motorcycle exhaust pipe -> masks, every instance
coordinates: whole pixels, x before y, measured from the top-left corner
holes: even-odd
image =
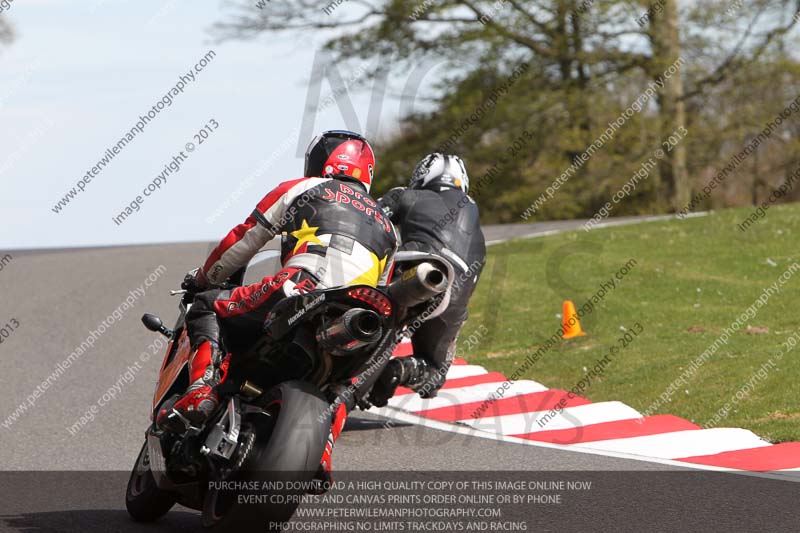
[[[343,355],[375,342],[380,339],[382,332],[382,325],[380,317],[376,312],[370,310],[355,308],[347,311],[341,316],[324,328],[320,328],[317,333],[316,338],[319,344],[329,349],[335,355]]]
[[[404,272],[400,279],[392,282],[389,288],[389,293],[393,300],[403,307],[411,307],[427,301],[446,290],[448,281],[447,272],[431,262],[423,262]]]

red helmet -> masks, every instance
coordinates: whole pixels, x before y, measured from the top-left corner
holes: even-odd
[[[313,139],[307,149],[305,156],[305,177],[326,176],[356,180],[364,184],[368,193],[372,183],[374,173],[375,159],[372,148],[364,137],[354,132],[343,130],[334,130],[324,132]]]

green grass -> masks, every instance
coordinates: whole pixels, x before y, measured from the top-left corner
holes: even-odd
[[[605,373],[581,394],[593,401],[620,400],[642,412],[647,410],[681,373],[796,260],[800,263],[800,205],[772,207],[763,218],[743,233],[736,226],[750,213],[750,209],[723,210],[705,217],[565,233],[542,238],[513,241],[490,247],[488,261],[470,307],[470,318],[459,341],[459,354],[472,362],[509,375],[559,327],[562,301],[571,298],[579,308],[632,257],[638,263],[581,323],[588,336],[557,343],[522,375],[552,388],[571,389],[614,344],[624,331],[638,321],[645,330],[606,365]],[[783,352],[782,343],[800,328],[800,272],[796,274],[736,333],[670,399],[653,413],[670,413],[703,425],[722,408],[765,362]],[[755,387],[716,427],[745,427],[774,443],[800,439],[800,347],[785,354],[766,378],[754,382]],[[756,327],[758,332],[746,332],[747,325]]]

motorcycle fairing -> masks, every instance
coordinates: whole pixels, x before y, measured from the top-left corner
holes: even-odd
[[[153,400],[151,415],[151,419],[153,419],[153,414],[185,370],[186,374],[186,386],[188,386],[188,366],[192,353],[191,347],[186,328],[182,328],[180,335],[176,342],[175,355],[170,358],[172,343],[168,346],[165,356],[164,364],[160,372]]]

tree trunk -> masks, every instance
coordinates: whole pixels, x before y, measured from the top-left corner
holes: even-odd
[[[557,37],[554,41],[554,48],[557,52],[558,61],[566,107],[569,119],[569,127],[564,130],[571,132],[567,156],[570,164],[579,163],[579,157],[592,141],[591,128],[591,113],[587,106],[588,94],[588,79],[580,55],[583,51],[583,39],[580,15],[576,10],[574,0],[559,0],[557,7]],[[590,165],[588,161],[578,172],[584,174],[588,172]]]
[[[682,74],[679,70],[667,78],[664,73],[679,60],[681,52],[678,28],[678,15],[677,0],[666,0],[662,11],[653,13],[650,24],[650,34],[653,50],[653,59],[649,76],[656,82],[663,81],[663,87],[659,94],[661,139],[665,140],[674,134],[681,138],[680,132],[685,126],[685,108],[683,100],[684,89]],[[687,163],[687,147],[685,137],[660,161],[659,169],[661,178],[662,196],[673,210],[680,210],[689,202],[690,190]]]

